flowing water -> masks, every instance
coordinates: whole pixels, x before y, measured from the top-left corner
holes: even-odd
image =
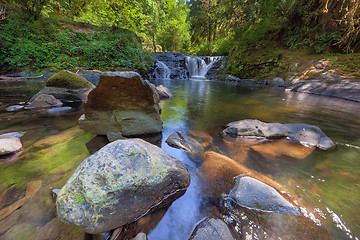
[[[188,239],[197,224],[206,216],[226,215],[227,204],[222,197],[224,193],[215,186],[206,189],[200,159],[182,150],[173,148],[164,143],[168,136],[175,131],[200,131],[212,136],[219,152],[235,159],[245,166],[267,176],[281,184],[294,193],[315,210],[326,224],[330,239],[360,239],[360,103],[303,94],[292,93],[276,90],[253,90],[230,84],[201,80],[156,80],[155,84],[161,84],[169,88],[175,97],[161,103],[164,126],[161,146],[167,152],[184,163],[191,175],[191,184],[185,194],[170,206],[154,229],[150,231],[149,239]],[[29,183],[37,183],[41,179],[41,188],[30,198],[4,218],[0,212],[0,239],[82,239],[84,234],[78,228],[61,223],[56,216],[51,190],[61,188],[79,164],[90,155],[88,149],[93,143],[94,134],[80,130],[76,122],[81,113],[81,107],[75,105],[73,111],[61,116],[50,115],[43,111],[30,111],[8,112],[4,110],[6,106],[28,100],[41,86],[37,84],[29,85],[20,84],[0,88],[0,133],[15,131],[25,131],[24,135],[21,139],[24,147],[18,159],[0,159],[0,211],[16,203],[25,197],[25,190]],[[219,134],[227,123],[243,119],[258,119],[265,122],[302,123],[316,125],[338,145],[335,149],[327,151],[306,149],[281,143],[277,145],[258,145],[250,148],[234,144],[239,148],[232,148],[230,143],[224,148],[224,142]],[[253,219],[265,219],[264,214],[249,209],[235,209],[239,216],[250,219],[246,228],[245,224],[232,216],[226,216],[228,222],[248,231],[242,235],[243,239],[262,239],[255,235],[262,231],[281,231],[277,229],[270,229],[266,224],[254,223]],[[277,217],[277,227],[282,228],[288,224],[286,218]],[[305,239],[306,229],[296,229],[299,239]],[[297,239],[288,237],[284,231],[282,239]],[[256,233],[252,227],[259,229]]]

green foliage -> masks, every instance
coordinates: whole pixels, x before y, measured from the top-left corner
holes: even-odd
[[[300,30],[295,34],[286,38],[286,44],[291,48],[308,48],[312,50],[316,53],[320,53],[329,52],[333,45],[338,42],[341,38],[341,34],[338,32],[326,32],[322,34],[317,34],[315,28],[312,29],[304,28]]]
[[[88,81],[84,78],[74,73],[64,70],[63,70],[52,76],[47,80],[46,85],[48,87],[55,87],[72,89],[85,88],[90,88],[90,85]]]
[[[72,31],[68,28],[63,26],[75,24],[75,23],[63,21],[58,21],[51,18],[44,19],[41,21],[25,22],[18,15],[14,14],[4,23],[0,25],[0,36],[2,47],[0,50],[0,63],[1,69],[8,71],[12,71],[24,68],[41,69],[72,69],[76,67],[81,67],[89,69],[135,69],[144,70],[149,69],[153,62],[152,56],[142,49],[141,45],[137,36],[130,31],[117,28],[96,28],[89,25],[77,31]]]

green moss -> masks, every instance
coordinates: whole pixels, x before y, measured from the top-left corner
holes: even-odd
[[[46,83],[47,88],[48,87],[55,87],[72,89],[85,88],[89,88],[91,87],[89,82],[84,78],[74,73],[64,70],[62,70],[48,79]]]
[[[75,201],[80,204],[81,203],[84,201],[86,201],[86,198],[84,194],[80,193],[78,194],[76,194]]]

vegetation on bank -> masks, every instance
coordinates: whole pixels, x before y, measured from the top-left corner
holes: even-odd
[[[359,67],[360,35],[360,0],[250,0],[246,1],[228,0],[146,0],[142,1],[128,0],[4,0],[4,5],[0,7],[0,66],[3,71],[14,71],[25,68],[54,70],[59,69],[73,69],[77,67],[89,69],[130,69],[147,70],[151,68],[154,61],[150,53],[156,51],[173,51],[196,55],[228,55],[226,69],[227,73],[243,78],[250,78],[266,76],[282,69],[286,72],[288,60],[284,59],[289,52],[298,53],[302,56],[311,56],[315,59],[323,56],[340,69],[349,73]]]
[[[25,68],[30,68],[34,70],[43,69],[51,71],[59,69],[73,69],[77,68],[94,69],[135,69],[144,70],[149,69],[153,61],[152,56],[147,51],[143,50],[138,37],[132,32],[128,30],[117,28],[104,27],[100,28],[95,26],[68,21],[54,17],[45,18],[29,22],[25,21],[22,17],[14,14],[6,20],[6,22],[0,24],[1,49],[0,50],[0,68],[6,71],[16,71]]]

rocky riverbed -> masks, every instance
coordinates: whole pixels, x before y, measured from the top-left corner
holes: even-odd
[[[338,230],[329,220],[335,219],[333,211],[342,212],[350,220],[350,214],[333,206],[323,188],[336,179],[333,168],[323,164],[341,153],[346,159],[349,146],[356,158],[357,128],[352,115],[356,115],[356,103],[321,105],[324,109],[315,109],[320,115],[314,119],[311,103],[301,100],[300,95],[287,95],[285,91],[279,95],[267,91],[266,94],[254,92],[216,82],[186,81],[186,89],[175,80],[161,83],[171,89],[174,96],[170,100],[159,102],[159,90],[155,86],[143,80],[137,74],[112,73],[103,76],[121,78],[120,85],[116,81],[109,81],[105,85],[109,89],[117,88],[117,95],[96,92],[97,98],[90,97],[80,101],[89,101],[99,109],[111,112],[128,109],[139,111],[136,104],[143,107],[141,111],[145,114],[154,114],[148,110],[155,107],[164,125],[160,134],[140,136],[156,145],[134,138],[133,134],[123,134],[122,120],[113,125],[118,125],[118,128],[95,133],[102,135],[95,137],[92,128],[80,130],[77,122],[83,108],[72,108],[59,112],[59,115],[48,115],[58,111],[57,104],[49,104],[50,100],[43,100],[36,108],[6,110],[10,103],[3,106],[1,122],[8,133],[11,130],[23,131],[23,135],[16,135],[23,146],[13,151],[14,157],[9,164],[2,160],[7,179],[4,180],[0,199],[5,201],[2,203],[0,229],[4,239],[15,239],[23,235],[31,239],[56,238],[66,231],[68,237],[80,236],[85,230],[88,237],[119,237],[117,239],[148,237],[149,239],[243,239],[258,236],[285,239],[329,239],[334,232],[346,240],[345,236],[356,236],[356,219],[348,224],[350,231]],[[331,111],[334,107],[350,122],[345,123],[352,131],[344,139],[342,127],[334,127],[326,115],[338,116]],[[139,92],[121,87],[121,81],[132,81],[145,89]],[[341,176],[349,182],[358,179],[358,173],[343,171]],[[311,166],[313,177],[302,179],[303,174],[293,169],[301,168],[304,173]],[[325,198],[324,203],[314,204],[314,199],[306,195],[319,194]],[[44,173],[28,164],[46,162]],[[16,176],[17,173],[6,169],[18,169],[28,182],[22,182]],[[57,216],[49,193],[57,194]],[[142,97],[134,101],[134,104],[125,105],[119,103],[135,98],[138,92]],[[296,101],[302,101],[303,105],[299,107],[292,103],[292,96],[300,96]],[[39,125],[44,129],[45,137],[34,134]],[[83,231],[60,222],[59,219],[80,226]],[[31,224],[31,219],[43,219],[39,226]],[[332,201],[341,202],[341,195],[331,196]],[[308,184],[308,180],[318,177],[318,183]],[[137,115],[133,115],[123,121],[134,121]],[[355,195],[346,201],[357,201]],[[147,99],[140,93],[148,91]],[[38,213],[32,216],[31,209],[35,209]],[[59,119],[67,124],[54,123]],[[3,139],[14,139],[6,134]],[[34,174],[41,172],[39,180]],[[300,184],[304,194],[296,186]],[[98,87],[103,88],[101,79]],[[170,229],[165,227],[174,222]],[[30,125],[26,119],[33,119]],[[21,106],[31,105],[22,102]],[[11,203],[10,199],[19,199]]]

